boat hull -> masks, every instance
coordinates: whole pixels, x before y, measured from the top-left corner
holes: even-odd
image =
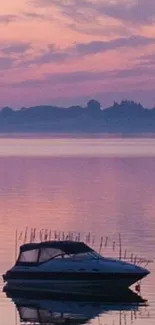
[[[7,282],[7,287],[14,289],[25,290],[32,290],[40,292],[44,291],[59,292],[70,293],[75,294],[79,293],[80,294],[101,294],[104,292],[117,292],[121,290],[127,289],[129,287],[135,282],[139,280],[139,277],[137,276],[120,277],[118,282],[118,277],[111,276],[111,277],[104,276],[100,279],[93,279],[95,280],[86,279],[64,279],[62,275],[62,278],[58,280],[58,279],[44,279],[9,279]]]

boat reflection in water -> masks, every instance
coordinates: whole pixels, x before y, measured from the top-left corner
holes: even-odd
[[[130,290],[129,289],[119,295],[110,296],[106,295],[99,299],[84,300],[80,300],[79,297],[76,299],[69,299],[62,295],[60,298],[58,297],[37,296],[37,294],[31,292],[30,294],[26,293],[19,292],[9,292],[5,290],[7,297],[11,298],[15,304],[19,314],[21,324],[26,324],[27,322],[30,324],[47,324],[51,325],[62,324],[85,324],[89,322],[95,318],[103,315],[113,311],[115,312],[120,311],[119,315],[121,315],[121,312],[130,312],[135,314],[143,304],[145,307],[146,303],[145,300]]]

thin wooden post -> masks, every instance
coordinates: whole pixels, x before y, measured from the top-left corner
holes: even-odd
[[[103,241],[103,237],[102,236],[100,242],[99,255],[101,253]]]
[[[121,235],[119,232],[119,257],[120,261],[122,257],[122,244]]]
[[[18,238],[18,231],[16,228],[15,239],[15,262],[17,259],[17,252]]]

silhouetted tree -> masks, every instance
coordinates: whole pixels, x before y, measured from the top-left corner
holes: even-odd
[[[97,114],[101,113],[101,106],[99,102],[93,99],[89,101],[88,100],[87,107],[88,111],[91,115],[95,116],[93,115],[99,115]]]
[[[1,112],[2,116],[5,117],[12,115],[14,112],[10,107],[4,107]]]

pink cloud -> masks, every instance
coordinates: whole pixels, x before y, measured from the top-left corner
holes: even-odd
[[[154,30],[155,14],[155,0],[137,0],[129,1],[121,0],[114,2],[107,0],[30,0],[23,2],[16,0],[12,7],[4,3],[0,20],[2,40],[0,46],[0,86],[5,89],[2,93],[2,103],[22,106],[26,104],[52,101],[65,104],[83,101],[90,96],[97,96],[107,102],[115,100],[117,92],[123,96],[135,96],[136,89],[139,97],[143,100],[153,103],[153,92],[152,88],[155,64],[153,55],[155,48],[155,34]],[[139,89],[146,85],[145,98]],[[102,87],[104,95],[102,96]]]

